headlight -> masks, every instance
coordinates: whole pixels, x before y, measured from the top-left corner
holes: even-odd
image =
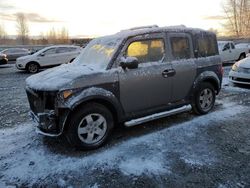
[[[73,90],[65,90],[60,92],[60,97],[65,100],[66,99],[70,97],[73,93]]]
[[[235,63],[232,67],[233,72],[234,71],[237,71],[238,69],[238,67]]]

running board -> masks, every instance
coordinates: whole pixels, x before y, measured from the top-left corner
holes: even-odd
[[[169,116],[183,112],[190,111],[192,109],[191,105],[184,105],[186,106],[182,106],[182,107],[167,111],[154,114],[144,117],[136,119],[131,120],[124,123],[126,124],[123,124],[127,127],[135,126],[136,125],[151,121],[161,118]]]

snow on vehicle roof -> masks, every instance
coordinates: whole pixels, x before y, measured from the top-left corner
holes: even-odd
[[[114,35],[116,35],[122,37],[126,37],[143,34],[159,32],[188,32],[194,34],[207,32],[206,33],[214,34],[213,32],[204,30],[202,29],[197,28],[193,28],[185,27],[184,25],[180,25],[178,26],[168,26],[164,27],[150,26],[141,27],[133,28],[126,30],[122,30],[119,32]]]

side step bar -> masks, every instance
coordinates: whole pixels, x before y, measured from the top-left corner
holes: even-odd
[[[127,127],[135,126],[136,125],[151,121],[161,118],[169,116],[183,112],[190,111],[192,109],[191,105],[184,105],[186,106],[182,106],[182,107],[167,111],[154,114],[144,117],[136,119],[131,120],[124,123],[126,124],[123,124]]]

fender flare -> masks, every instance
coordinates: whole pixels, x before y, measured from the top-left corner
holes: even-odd
[[[104,101],[110,105],[112,105],[112,106],[116,113],[118,121],[121,120],[124,114],[124,110],[123,110],[122,106],[115,95],[111,92],[102,88],[96,87],[90,87],[92,88],[88,88],[80,92],[75,96],[69,99],[66,103],[67,108],[68,108],[72,111],[82,104],[91,101]]]
[[[216,74],[217,73],[215,73],[211,71],[205,71],[201,73],[195,80],[193,86],[193,90],[194,90],[198,87],[199,83],[204,82],[212,82],[213,86],[215,86],[216,91],[217,93],[215,94],[218,94],[221,88],[221,82],[219,78]]]

